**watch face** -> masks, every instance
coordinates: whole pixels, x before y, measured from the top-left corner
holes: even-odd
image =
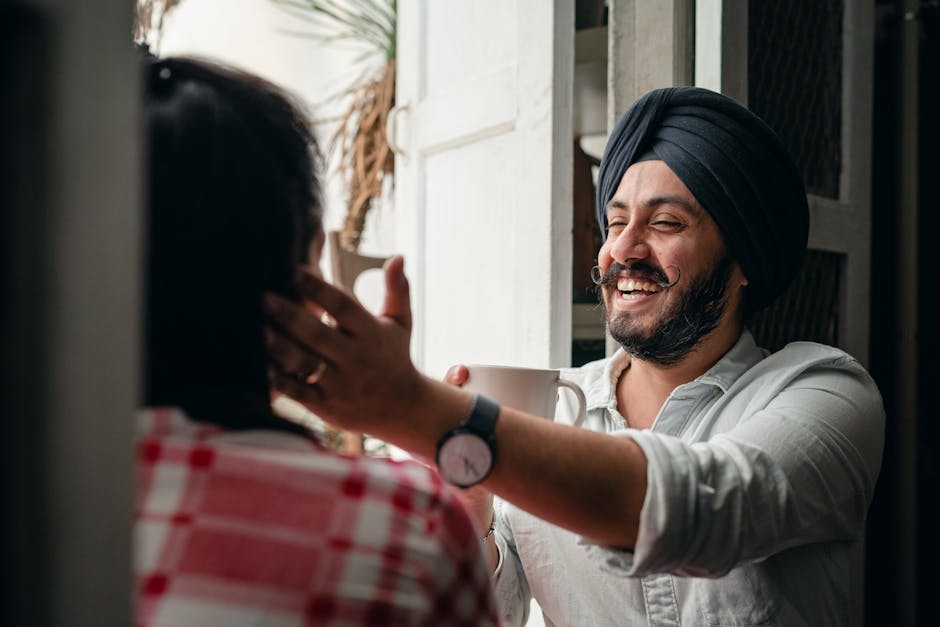
[[[490,447],[479,435],[469,432],[452,434],[440,447],[437,461],[440,472],[447,481],[458,486],[466,487],[481,482],[489,473],[493,464],[493,457]]]

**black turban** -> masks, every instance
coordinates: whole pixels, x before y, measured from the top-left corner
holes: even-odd
[[[786,287],[798,271],[807,244],[809,213],[805,190],[800,173],[777,136],[761,119],[728,97],[701,88],[676,87],[655,90],[642,97],[624,113],[613,130],[601,162],[597,186],[596,208],[599,225],[604,236],[607,230],[606,209],[628,167],[638,160],[650,158],[652,153],[673,171],[717,223],[731,256],[739,263],[748,281],[748,307],[756,310],[774,300]]]

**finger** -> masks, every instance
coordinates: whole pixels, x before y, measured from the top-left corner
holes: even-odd
[[[271,388],[292,399],[302,404],[315,414],[319,415],[319,410],[322,400],[322,391],[318,385],[310,385],[306,384],[287,373],[281,371],[275,366],[271,366],[268,371],[269,384]]]
[[[469,372],[466,366],[462,365],[455,365],[448,369],[447,373],[445,374],[444,381],[449,384],[460,387],[466,382],[469,377]]]
[[[322,278],[303,269],[299,269],[295,282],[301,297],[314,303],[327,311],[344,331],[351,334],[360,334],[375,318],[349,293],[326,282]]]
[[[269,358],[281,371],[302,378],[311,373],[316,372],[324,361],[323,357],[301,347],[286,336],[267,326],[264,331],[265,341]]]
[[[394,256],[387,261],[384,266],[386,292],[380,315],[391,318],[408,331],[412,329],[412,314],[410,302],[410,288],[407,278],[404,273],[404,260],[402,256]]]
[[[333,361],[347,352],[349,340],[342,334],[325,324],[304,305],[292,302],[274,293],[266,293],[264,297],[264,310],[269,319],[285,335],[301,349],[307,352],[324,356]]]

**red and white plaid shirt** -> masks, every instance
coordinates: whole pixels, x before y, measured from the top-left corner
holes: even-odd
[[[492,625],[500,623],[478,532],[464,509],[434,471],[414,462],[342,457],[312,441],[286,432],[260,431],[235,432],[192,421],[176,409],[152,409],[139,412],[137,445],[138,481],[135,530],[136,622],[137,626],[227,626],[280,627],[308,625]]]

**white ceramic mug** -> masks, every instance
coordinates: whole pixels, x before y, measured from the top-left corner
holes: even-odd
[[[490,398],[503,405],[552,420],[554,417],[559,387],[569,388],[578,399],[578,415],[574,424],[579,427],[585,418],[586,404],[584,393],[577,384],[560,378],[559,370],[475,364],[468,365],[469,377],[463,388]]]

